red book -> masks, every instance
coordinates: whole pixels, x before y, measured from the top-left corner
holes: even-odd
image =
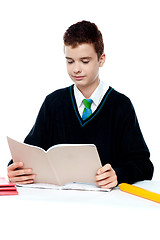
[[[2,196],[7,195],[18,195],[18,191],[17,190],[13,191],[14,190],[10,191],[0,191],[0,196],[1,196],[4,195]]]
[[[10,182],[4,178],[0,178],[0,195],[18,195],[18,192],[16,187],[14,186],[16,185]]]
[[[14,191],[18,189],[15,187],[0,187],[0,191]]]

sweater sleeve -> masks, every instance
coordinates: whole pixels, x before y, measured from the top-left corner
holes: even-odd
[[[33,127],[27,136],[24,141],[24,143],[31,145],[38,146],[46,150],[48,149],[47,144],[47,134],[49,121],[48,120],[47,111],[48,113],[47,106],[47,100],[46,98],[42,105],[40,109],[34,125]],[[13,162],[12,158],[8,164],[8,166],[13,163]]]
[[[24,142],[25,143],[36,146],[43,148],[45,150],[49,149],[48,148],[48,141],[49,123],[49,114],[47,98],[46,98],[42,105],[40,109],[34,125],[33,127],[25,139]]]
[[[146,144],[141,131],[139,125],[135,111],[133,106],[131,102],[130,107],[131,105],[130,110],[126,117],[124,119],[123,123],[121,127],[120,156],[120,160],[118,164],[114,168],[115,171],[117,175],[118,181],[118,183],[126,182],[131,184],[135,182],[144,180],[148,180],[152,179],[153,173],[153,165],[151,161],[150,160],[150,153],[148,148]]]

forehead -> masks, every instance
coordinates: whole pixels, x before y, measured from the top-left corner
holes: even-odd
[[[95,50],[93,44],[89,44],[85,43],[86,44],[81,44],[77,46],[74,48],[71,46],[64,46],[64,49],[65,57],[69,57],[75,59],[77,58],[92,57],[92,58],[97,57],[96,51]]]

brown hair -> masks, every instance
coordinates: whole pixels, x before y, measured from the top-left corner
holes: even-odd
[[[77,22],[77,23],[70,26],[66,31],[63,38],[65,46],[72,46],[72,48],[74,48],[81,44],[86,43],[94,44],[93,45],[99,59],[100,57],[103,53],[104,49],[104,45],[102,35],[98,28],[95,24],[88,21],[80,21],[82,22]]]

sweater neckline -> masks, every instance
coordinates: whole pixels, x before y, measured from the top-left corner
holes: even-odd
[[[79,113],[76,102],[74,94],[73,86],[75,85],[71,85],[70,88],[70,93],[71,99],[75,113],[81,126],[83,127],[91,121],[99,112],[102,108],[105,102],[112,91],[114,89],[111,87],[109,87],[101,101],[97,108],[92,114],[90,117],[85,120],[82,120],[82,118]]]

